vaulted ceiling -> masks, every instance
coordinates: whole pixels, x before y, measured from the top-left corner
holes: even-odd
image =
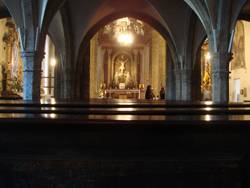
[[[53,6],[56,2],[59,6],[59,3],[64,4],[66,1],[70,25],[69,25],[72,39],[72,53],[76,60],[82,41],[90,39],[99,28],[111,21],[126,16],[135,17],[154,26],[156,30],[166,38],[170,38],[176,51],[180,55],[184,54],[183,47],[183,41],[185,41],[185,27],[188,21],[188,17],[190,10],[196,10],[192,7],[193,1],[189,0],[119,0],[93,0],[89,1],[81,0],[52,0],[37,0],[39,7],[39,20],[43,19],[43,11],[45,14],[45,8],[48,4]],[[49,31],[57,47],[62,54],[65,49],[64,39],[65,37],[65,32],[63,32],[63,22],[65,22],[64,18],[58,13],[56,13],[50,24]],[[14,19],[17,25],[22,28],[23,26],[21,6],[20,0],[0,0],[0,17],[2,18],[11,16],[5,5],[6,2],[11,11],[11,15],[16,19]],[[194,44],[197,48],[200,44],[201,40],[207,35],[202,24],[199,19],[197,19],[196,28],[196,33],[194,37]],[[249,1],[242,10],[239,18],[250,21],[250,1]],[[212,17],[211,13],[213,13],[212,8],[216,0],[204,0],[207,4],[209,11],[211,10],[210,15]],[[245,0],[234,0],[239,4],[245,2]],[[49,14],[55,14],[51,12]]]

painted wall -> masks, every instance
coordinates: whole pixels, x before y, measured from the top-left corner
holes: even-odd
[[[245,48],[244,52],[245,56],[245,67],[243,67],[236,69],[232,70],[231,67],[231,61],[229,65],[229,71],[231,72],[229,75],[229,102],[234,102],[234,88],[236,88],[236,85],[234,85],[238,82],[234,80],[240,79],[240,91],[237,91],[237,93],[240,93],[239,97],[239,101],[236,102],[244,102],[245,100],[249,100],[250,102],[250,43],[247,41],[250,41],[250,22],[242,21],[243,22],[244,30],[244,40],[245,40],[244,44]],[[246,93],[244,96],[244,90],[245,88]]]
[[[3,78],[2,71],[4,67],[6,71],[7,54],[7,43],[6,43],[2,40],[0,40],[0,65],[1,63],[0,68],[0,96],[1,94],[2,89],[3,91],[2,80]],[[0,39],[3,39],[4,35],[8,33],[8,28],[6,27],[7,19],[0,19]]]

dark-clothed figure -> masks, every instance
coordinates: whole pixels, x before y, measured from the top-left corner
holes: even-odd
[[[152,99],[152,94],[151,85],[148,85],[147,88],[145,96],[145,99]]]
[[[161,87],[160,95],[160,99],[165,99],[165,91],[164,87]]]

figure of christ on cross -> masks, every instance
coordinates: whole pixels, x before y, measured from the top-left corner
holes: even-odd
[[[120,71],[120,75],[124,75],[125,65],[125,63],[130,59],[125,60],[127,61],[120,61],[117,57],[117,61],[122,64],[121,65],[119,68]],[[123,56],[122,55],[122,60],[123,60]]]

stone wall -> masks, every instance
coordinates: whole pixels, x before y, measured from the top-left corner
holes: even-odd
[[[233,102],[234,92],[234,80],[236,79],[240,79],[240,90],[244,92],[244,88],[247,91],[245,96],[244,93],[241,93],[240,96],[240,101],[238,102],[242,102],[245,100],[250,100],[250,81],[249,83],[250,75],[250,71],[249,73],[250,67],[250,53],[248,53],[250,49],[250,45],[248,41],[250,40],[250,23],[245,21],[241,21],[243,22],[245,37],[245,61],[245,67],[240,68],[231,70],[231,62],[229,65],[229,71],[231,71],[231,74],[229,74],[229,101],[232,102]],[[238,91],[239,93],[241,92],[239,91]]]

